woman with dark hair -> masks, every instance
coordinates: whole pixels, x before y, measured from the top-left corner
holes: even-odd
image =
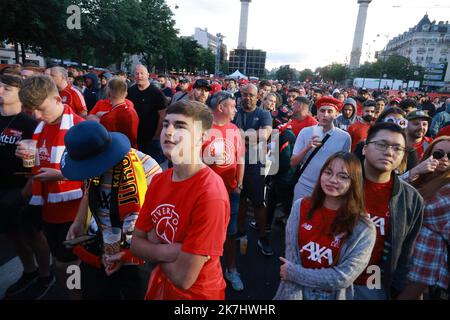
[[[425,201],[424,218],[420,232],[416,242],[412,262],[412,267],[408,274],[409,284],[398,299],[420,299],[424,291],[429,287],[431,295],[436,292],[448,290],[449,286],[449,260],[448,252],[450,244],[450,136],[443,136],[434,140],[424,153],[422,162],[428,170],[424,170],[417,176],[411,177],[410,183],[419,191]]]
[[[408,122],[406,119],[406,113],[401,109],[397,107],[393,107],[384,110],[377,119],[374,124],[383,122],[394,123],[398,125],[404,129],[407,127]],[[417,153],[414,148],[407,148],[404,159],[398,170],[400,174],[404,173],[406,171],[410,170],[417,165],[419,161]],[[361,153],[364,146],[364,140],[363,142],[358,143],[354,151],[354,153],[360,160],[363,165],[365,156]]]
[[[354,281],[366,267],[369,261],[375,241],[376,232],[373,224],[365,210],[363,190],[363,179],[361,165],[358,159],[353,154],[346,152],[339,152],[332,155],[325,163],[320,172],[320,178],[310,198],[301,198],[294,203],[286,228],[286,258],[279,257],[283,264],[280,269],[281,281],[278,290],[274,299],[281,300],[341,300],[354,298],[352,285]]]

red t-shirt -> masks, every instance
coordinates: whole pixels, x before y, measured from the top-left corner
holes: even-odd
[[[294,133],[296,137],[297,137],[299,133],[303,128],[311,126],[314,126],[318,124],[317,120],[313,117],[311,116],[307,116],[304,120],[300,120],[295,118],[291,118],[293,119],[288,123],[291,125],[293,133]]]
[[[448,125],[444,127],[437,133],[436,138],[442,136],[450,136],[450,125]]]
[[[138,128],[139,120],[137,113],[133,107],[129,107],[125,102],[115,106],[109,111],[100,118],[100,122],[108,131],[113,132],[120,132],[128,137],[133,148],[137,148],[137,132]]]
[[[363,106],[363,104],[362,103],[358,101],[357,103],[356,114],[358,116],[362,116]]]
[[[79,115],[80,114],[84,112],[87,112],[87,109],[85,101],[83,96],[78,90],[73,88],[69,83],[66,88],[65,88],[59,93],[61,98],[62,98],[62,103],[65,104],[69,105],[75,113]]]
[[[109,99],[102,99],[97,102],[94,107],[89,113],[89,115],[95,115],[99,112],[108,112],[112,109],[112,105]],[[127,99],[125,99],[127,106],[134,109],[134,105],[133,102]]]
[[[333,210],[323,207],[316,209],[311,219],[308,219],[307,214],[311,206],[311,200],[308,198],[304,198],[301,203],[300,210],[300,219],[301,223],[298,230],[299,234],[298,239],[299,251],[303,267],[312,269],[327,268],[336,265],[338,260],[343,241],[341,241],[345,234],[332,235],[331,228],[332,224],[336,218],[337,214],[337,210]]]
[[[424,152],[428,146],[432,141],[432,138],[426,137],[425,137],[419,142],[411,145],[416,150],[419,160],[422,158]]]
[[[388,236],[390,228],[390,217],[391,217],[389,205],[390,199],[392,195],[394,179],[392,179],[386,183],[376,183],[365,179],[364,183],[365,203],[365,208],[376,228],[376,240],[368,266],[375,265],[381,265],[385,239]],[[354,283],[360,285],[366,285],[368,279],[371,274],[364,270]]]
[[[78,210],[81,199],[76,199],[76,200],[54,203],[50,203],[46,201],[42,209],[42,218],[45,222],[55,224],[66,223],[74,221]],[[43,128],[43,130],[37,145],[38,154],[41,167],[51,167],[50,163],[51,155],[51,147],[55,138],[56,138],[60,128],[60,123],[55,124],[46,124]],[[79,116],[74,115],[74,125],[85,120]],[[46,183],[42,183],[43,193],[46,194]]]
[[[205,263],[193,285],[186,291],[175,286],[159,267],[153,270],[145,300],[159,299],[168,300],[186,300],[225,299],[225,286],[220,262],[228,224],[230,207],[228,194],[221,178],[210,168],[206,167],[190,178],[179,182],[172,182],[173,168],[155,176],[147,191],[145,201],[137,220],[135,228],[147,232],[155,228],[161,243],[182,243],[182,252],[198,255],[209,255],[211,259]]]
[[[230,192],[236,188],[238,184],[238,178],[237,163],[240,158],[244,156],[245,152],[245,146],[242,140],[238,127],[231,123],[221,126],[214,124],[209,132],[208,140],[203,144],[203,156],[204,162],[212,168],[223,180],[228,192]],[[216,154],[216,151],[224,153],[225,164],[221,165],[216,165],[214,162],[214,158]]]
[[[359,142],[364,141],[367,137],[368,131],[370,127],[370,123],[356,122],[355,123],[349,126],[348,129],[348,133],[349,133],[351,137],[352,147],[351,145],[351,150],[353,153],[356,147],[356,146]]]

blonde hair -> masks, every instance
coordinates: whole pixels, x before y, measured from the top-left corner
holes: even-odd
[[[107,85],[108,95],[112,98],[117,98],[125,96],[127,92],[127,85],[124,80],[118,77],[113,77],[108,81]]]
[[[34,75],[22,81],[22,86],[19,92],[19,98],[24,108],[32,111],[42,105],[45,100],[49,97],[55,96],[59,96],[59,93],[55,83],[51,77],[47,75]]]

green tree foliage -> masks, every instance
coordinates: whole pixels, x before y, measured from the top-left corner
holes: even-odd
[[[206,49],[200,46],[199,51],[200,62],[199,65],[200,71],[203,72],[203,71],[206,73],[213,74],[215,69],[215,56],[213,52],[209,49]]]
[[[291,66],[288,65],[284,65],[286,66],[281,66],[276,72],[276,77],[278,80],[289,81],[293,81],[297,79],[296,70],[289,67]]]
[[[312,81],[315,79],[315,75],[313,71],[310,69],[305,69],[299,72],[299,80],[302,82],[306,82],[307,80]]]
[[[346,79],[347,76],[349,71],[347,67],[344,65],[336,63],[332,63],[331,65],[328,65],[317,70],[320,74],[323,80],[327,82],[339,83]]]
[[[1,0],[0,5],[0,12],[4,13],[0,22],[0,41],[6,41],[24,46],[46,57],[83,62],[101,67],[105,67],[112,64],[118,65],[133,54],[141,54],[143,63],[149,66],[155,66],[158,72],[185,69],[189,72],[203,71],[214,72],[215,62],[215,55],[208,49],[204,49],[195,41],[188,37],[178,37],[172,12],[164,0],[20,0]],[[66,9],[71,5],[77,5],[81,10],[81,29],[75,29],[71,30],[67,28],[67,20],[70,16]]]
[[[381,78],[385,74],[388,79],[410,80],[414,80],[422,79],[423,77],[424,70],[421,66],[415,65],[407,58],[399,55],[391,55],[387,57],[381,56],[378,60],[372,63],[367,62],[354,71],[353,76],[356,77]],[[416,71],[417,75],[414,74]]]

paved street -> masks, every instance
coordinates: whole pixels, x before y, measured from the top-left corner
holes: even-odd
[[[247,231],[248,237],[248,250],[246,256],[241,256],[238,252],[238,268],[244,283],[244,291],[240,292],[235,292],[227,281],[226,300],[267,300],[272,299],[276,291],[279,281],[279,269],[280,263],[278,257],[284,253],[284,231],[281,224],[274,223],[273,230],[271,234],[271,241],[275,254],[270,257],[263,256],[257,247],[257,232],[249,227]],[[4,292],[8,286],[16,281],[20,276],[23,269],[19,259],[15,255],[14,251],[5,236],[0,235],[0,298],[3,298]],[[63,300],[68,299],[61,287],[55,285],[44,299],[51,300]],[[147,272],[151,271],[151,266],[148,265],[144,267]]]

